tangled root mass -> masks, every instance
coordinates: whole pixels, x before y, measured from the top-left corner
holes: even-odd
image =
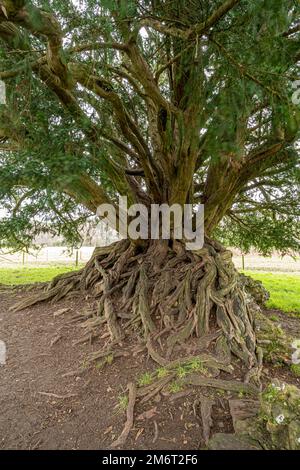
[[[231,252],[212,240],[207,240],[202,249],[195,252],[187,251],[181,242],[155,241],[144,247],[134,245],[127,239],[109,246],[96,248],[91,259],[83,269],[58,276],[41,292],[15,306],[16,311],[42,301],[49,300],[55,302],[65,297],[70,298],[81,295],[89,296],[94,306],[86,318],[87,337],[95,336],[106,327],[109,340],[107,349],[96,357],[103,357],[111,351],[113,345],[120,345],[128,335],[135,335],[138,344],[144,345],[153,359],[161,365],[167,365],[172,359],[181,357],[184,350],[197,353],[204,345],[221,364],[230,364],[232,354],[242,360],[248,369],[246,381],[258,380],[262,364],[262,353],[256,342],[254,322],[254,315],[246,296],[243,285],[239,281],[239,275],[233,264]]]

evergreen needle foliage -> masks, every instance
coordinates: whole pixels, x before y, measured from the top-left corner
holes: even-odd
[[[264,254],[275,248],[283,253],[299,250],[299,152],[297,148],[300,120],[300,106],[292,102],[293,84],[299,77],[300,3],[295,0],[140,0],[63,0],[0,0],[0,79],[6,83],[6,104],[0,104],[0,198],[1,204],[0,245],[26,249],[37,235],[46,231],[61,235],[73,246],[80,242],[80,229],[87,219],[95,214],[98,204],[105,202],[117,203],[119,195],[127,195],[130,202],[157,203],[205,203],[205,231],[225,243],[242,247],[246,251],[254,246]]]

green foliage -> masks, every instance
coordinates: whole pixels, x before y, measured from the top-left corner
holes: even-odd
[[[172,381],[169,387],[169,391],[174,394],[179,392],[182,391],[183,387],[181,383],[177,381]]]
[[[203,374],[207,373],[207,369],[203,364],[203,363],[199,358],[195,357],[191,359],[191,360],[181,364],[181,365],[177,367],[176,372],[178,378],[181,379],[185,377],[187,375],[193,372],[198,372],[202,374]]]
[[[185,367],[181,366],[177,367],[176,373],[178,378],[181,379],[183,378],[187,375],[187,371]]]
[[[269,384],[265,390],[262,394],[262,399],[268,403],[273,403],[277,401],[279,399],[280,395],[280,389],[273,384]]]
[[[299,78],[299,31],[288,33],[299,23],[300,3],[293,0],[241,0],[207,31],[185,39],[179,36],[203,25],[223,2],[219,0],[206,1],[186,0],[166,1],[84,0],[79,2],[55,0],[35,0],[26,2],[26,23],[16,22],[16,12],[25,2],[6,2],[7,10],[16,32],[0,30],[0,70],[7,87],[7,106],[0,105],[0,246],[26,249],[38,235],[45,232],[60,235],[73,247],[81,242],[80,230],[99,202],[99,193],[114,203],[120,193],[136,200],[133,186],[150,193],[153,187],[144,176],[130,181],[124,169],[142,167],[158,162],[160,171],[151,168],[150,174],[155,173],[159,189],[171,186],[168,173],[176,176],[180,162],[195,154],[193,182],[201,188],[194,200],[205,202],[212,213],[216,205],[216,227],[214,235],[224,243],[241,247],[246,253],[252,246],[265,254],[275,249],[283,253],[299,251],[300,212],[299,207],[300,193],[299,151],[295,142],[299,139],[300,111],[292,102],[292,82]],[[46,54],[49,37],[63,37],[63,47],[58,54],[59,66],[46,65],[51,54]],[[141,59],[138,64],[147,64],[142,73],[135,70],[131,55],[115,46],[134,43]],[[284,143],[273,156],[268,150],[280,142]],[[166,28],[177,29],[179,35],[165,32]],[[78,78],[80,73],[89,77],[85,82]],[[126,116],[123,121],[119,119],[123,107]],[[147,71],[153,80],[143,80]],[[171,169],[165,170],[168,161],[172,161]],[[155,22],[142,28],[144,21]]]
[[[119,395],[118,398],[118,402],[117,407],[120,412],[126,410],[128,406],[128,396],[126,395]]]
[[[160,379],[166,377],[169,373],[168,369],[162,367],[158,369],[157,370],[157,378]]]
[[[248,253],[252,247],[264,255],[270,255],[274,249],[284,255],[288,253],[293,254],[299,252],[300,247],[299,230],[300,219],[299,214],[300,186],[299,154],[290,148],[288,152],[290,162],[286,170],[278,174],[276,169],[263,177],[247,185],[249,191],[245,190],[237,202],[233,205],[231,213],[225,217],[215,232],[216,237],[229,246],[239,247],[244,253]]]
[[[138,379],[138,384],[140,387],[150,385],[153,379],[152,373],[146,372]]]

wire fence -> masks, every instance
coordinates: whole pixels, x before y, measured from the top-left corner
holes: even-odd
[[[32,251],[28,253],[26,252],[8,253],[4,251],[0,251],[0,267],[9,267],[55,265],[77,265],[85,263],[89,260],[95,247],[82,247],[78,249],[71,250],[67,247],[44,247],[39,250]]]
[[[67,247],[58,247],[48,246],[28,253],[22,252],[14,253],[10,253],[0,250],[0,268],[19,268],[23,266],[32,267],[36,267],[56,265],[72,265],[77,266],[86,263],[92,255],[94,247],[90,246],[85,246],[78,249],[71,250]],[[300,273],[300,258],[295,259],[290,256],[286,256],[282,257],[275,254],[270,257],[265,257],[254,254],[243,255],[234,251],[233,261],[238,269],[251,270],[271,271],[278,272],[289,272]]]

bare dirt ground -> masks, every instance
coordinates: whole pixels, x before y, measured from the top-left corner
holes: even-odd
[[[0,367],[0,449],[109,449],[111,444],[121,434],[126,418],[125,408],[120,406],[120,397],[125,395],[128,382],[138,380],[144,372],[153,370],[157,366],[144,354],[134,357],[130,356],[119,359],[104,368],[100,368],[96,365],[79,374],[66,375],[86,365],[88,354],[101,348],[101,340],[91,344],[73,344],[83,335],[80,323],[74,321],[74,316],[82,310],[83,304],[79,302],[62,301],[55,305],[41,304],[17,313],[9,312],[9,307],[29,292],[0,290],[0,339],[7,343],[7,364]],[[204,447],[201,418],[197,406],[199,394],[207,391],[199,388],[190,389],[188,395],[183,391],[158,395],[144,405],[138,404],[135,410],[135,423],[123,449],[178,449],[198,449]],[[234,432],[227,402],[229,393],[214,395],[212,432]],[[276,377],[299,386],[300,381],[291,374],[288,368],[276,367],[267,365],[264,370],[266,382]],[[290,318],[276,311],[282,325],[294,335],[299,334],[299,319]],[[70,311],[55,317],[58,311],[68,306]]]

